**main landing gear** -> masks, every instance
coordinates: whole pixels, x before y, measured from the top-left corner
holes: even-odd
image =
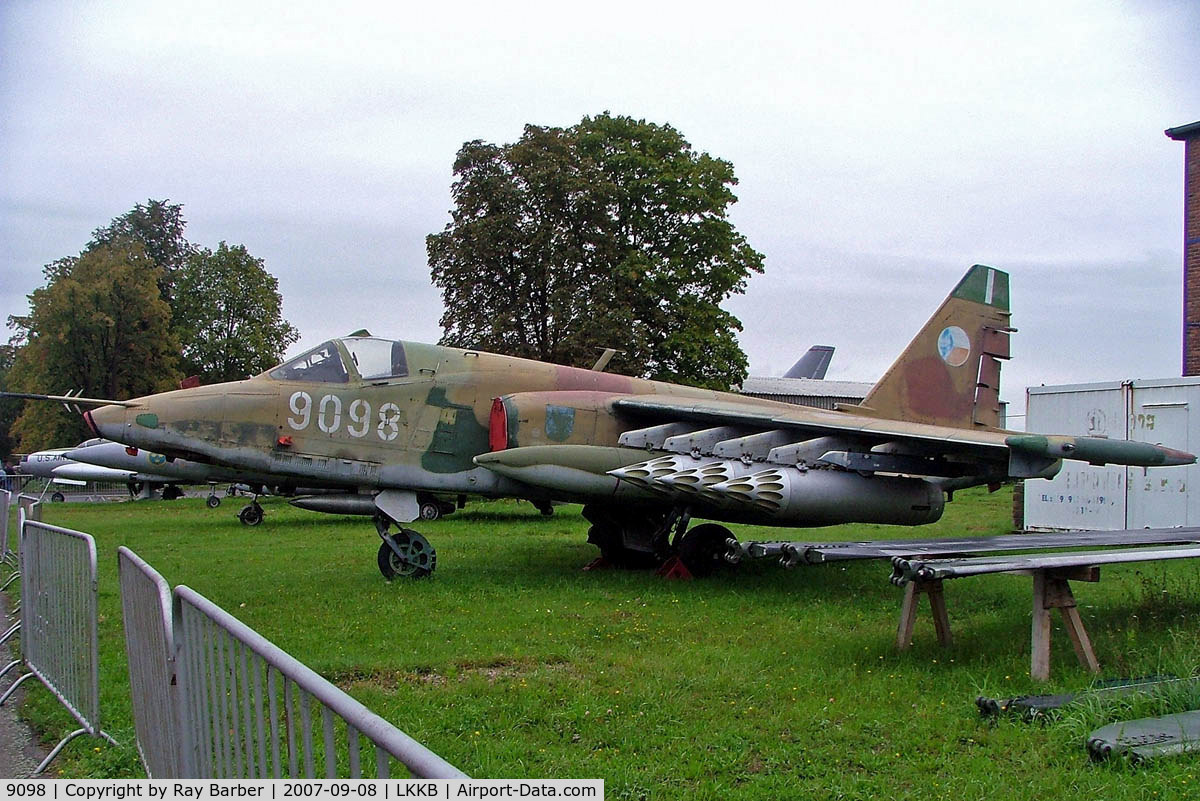
[[[251,502],[240,510],[238,516],[239,521],[244,525],[253,527],[258,525],[263,521],[265,513],[258,501],[259,496],[266,493],[267,487],[259,485],[249,487],[249,492],[252,496]],[[207,502],[210,508],[216,508],[220,502],[219,497],[216,504],[212,503],[216,495],[214,489]],[[235,485],[231,485],[226,497],[236,497]]]
[[[424,521],[433,521],[450,514],[456,510],[456,503],[442,500],[432,495],[424,493],[418,493],[417,498],[419,506],[419,518]]]
[[[672,575],[679,575],[679,562],[691,576],[705,577],[732,566],[724,559],[729,547],[727,541],[734,536],[726,527],[713,523],[704,523],[689,529],[690,515],[687,509],[677,509],[667,513],[654,513],[636,509],[626,509],[588,504],[583,507],[583,515],[592,525],[588,533],[588,540],[600,549],[602,563],[629,569],[659,569]]]
[[[436,551],[428,541],[416,531],[401,527],[383,514],[377,514],[374,519],[378,534],[383,541],[378,552],[377,561],[381,574],[389,581],[397,577],[418,579],[430,576],[436,567]],[[396,533],[389,533],[393,524],[397,527]]]
[[[246,506],[239,512],[238,519],[243,525],[250,526],[256,526],[260,524],[264,517],[264,511],[257,501],[257,496]]]

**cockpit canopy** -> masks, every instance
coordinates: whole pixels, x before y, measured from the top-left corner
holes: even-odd
[[[348,383],[353,372],[364,380],[378,380],[408,376],[408,368],[403,342],[370,337],[353,336],[327,341],[268,372],[269,377],[280,380],[322,383]]]

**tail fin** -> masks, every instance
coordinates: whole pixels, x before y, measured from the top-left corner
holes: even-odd
[[[823,345],[814,345],[784,374],[784,378],[797,378],[824,379],[835,349],[831,346]]]
[[[849,410],[876,417],[963,428],[999,427],[999,399],[1000,359],[1009,359],[1010,310],[1008,273],[981,265],[974,265],[966,274],[897,360],[872,389],[859,408]]]

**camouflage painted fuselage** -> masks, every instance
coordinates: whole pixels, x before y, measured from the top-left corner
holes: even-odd
[[[348,369],[345,382],[279,378],[267,373],[248,380],[180,390],[137,399],[133,407],[104,407],[89,413],[93,426],[113,440],[171,455],[299,479],[339,480],[363,488],[395,488],[501,496],[581,500],[513,481],[474,464],[473,458],[492,450],[501,434],[505,448],[545,445],[617,446],[621,433],[633,426],[614,412],[610,402],[617,397],[667,395],[706,401],[728,399],[744,402],[739,396],[498,355],[416,343],[397,343],[406,353],[407,375],[363,380],[356,372],[341,339],[333,342]],[[501,398],[506,411],[502,432],[493,432],[495,400]],[[785,404],[754,400],[763,409],[783,411],[793,408]]]

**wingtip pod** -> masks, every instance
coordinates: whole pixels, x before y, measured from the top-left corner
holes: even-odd
[[[1158,467],[1190,465],[1196,462],[1196,456],[1187,452],[1150,443],[1092,437],[1077,437],[1050,435],[1028,434],[1007,437],[1005,442],[1011,449],[1034,456],[1069,459],[1099,465],[1112,464],[1147,467]]]

